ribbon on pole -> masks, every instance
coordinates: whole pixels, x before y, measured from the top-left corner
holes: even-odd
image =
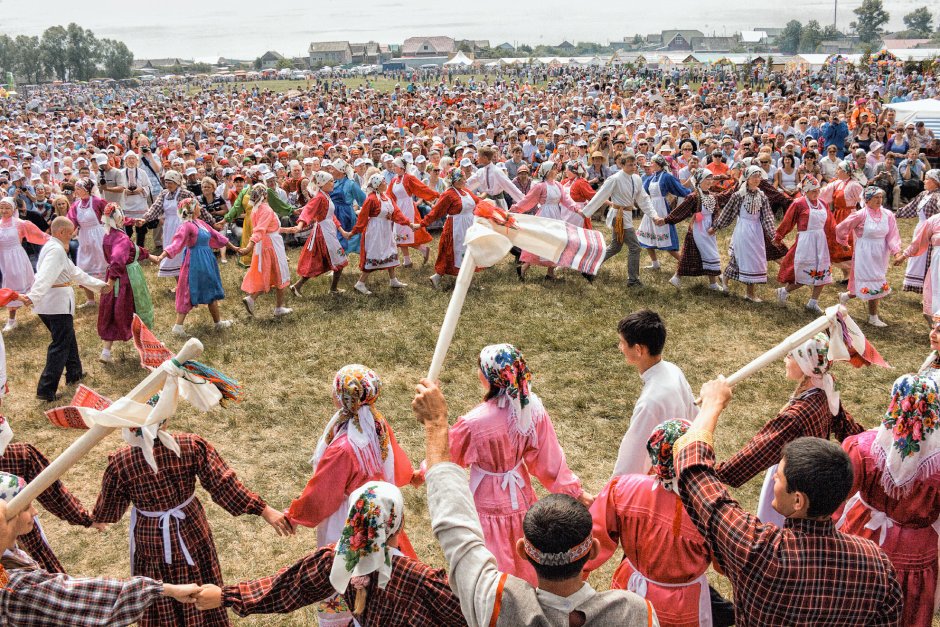
[[[47,489],[116,428],[105,424],[87,424],[79,411],[56,414],[54,424],[61,427],[88,428],[87,432],[82,435],[30,482],[7,504],[6,517],[9,521],[26,509],[28,505]],[[168,373],[165,369],[160,368],[153,371],[121,400],[125,399],[130,403],[144,403],[162,388]],[[190,338],[177,354],[176,359],[182,362],[197,358],[204,350],[201,342],[195,338]],[[133,416],[123,418],[134,420]],[[127,407],[136,407],[128,403]],[[136,419],[141,420],[138,413]]]
[[[432,380],[437,380],[453,337],[473,274],[477,267],[491,267],[503,259],[513,246],[551,261],[557,265],[574,269],[592,275],[596,274],[603,260],[606,245],[602,234],[598,231],[580,228],[563,221],[522,214],[509,214],[492,204],[482,200],[476,207],[474,224],[468,228],[465,237],[466,249],[451,298],[446,311],[427,377]]]

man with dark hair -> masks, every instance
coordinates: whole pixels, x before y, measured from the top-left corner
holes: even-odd
[[[837,532],[831,516],[847,497],[854,477],[850,460],[838,444],[817,438],[805,437],[792,441],[785,448],[775,476],[773,508],[787,519],[783,528],[761,522],[735,502],[716,475],[713,435],[719,416],[731,399],[731,389],[722,378],[705,384],[701,390],[702,408],[688,432],[675,442],[674,452],[679,491],[684,506],[709,547],[716,562],[735,588],[736,624],[744,626],[769,625],[900,625],[903,602],[902,590],[890,561],[874,542]]]
[[[646,474],[650,468],[650,461],[646,449],[647,440],[656,426],[666,420],[679,419],[692,420],[697,412],[692,391],[682,371],[673,363],[663,360],[662,355],[666,339],[666,325],[658,313],[648,310],[641,310],[627,316],[618,323],[619,341],[618,347],[628,364],[636,368],[643,380],[643,388],[635,404],[628,429],[621,442],[613,473],[616,476],[633,473]]]
[[[425,431],[427,467],[426,482],[432,528],[448,562],[450,585],[459,598],[463,615],[470,627],[532,625],[659,625],[653,606],[636,594],[625,590],[611,590],[599,593],[582,580],[582,570],[587,560],[597,556],[600,544],[592,535],[592,518],[585,506],[569,496],[551,495],[536,502],[527,512],[523,525],[525,537],[517,541],[516,550],[532,564],[538,578],[538,587],[534,588],[526,581],[499,571],[494,556],[486,549],[482,532],[464,470],[450,461],[447,404],[436,383],[424,379],[418,386],[412,406]]]

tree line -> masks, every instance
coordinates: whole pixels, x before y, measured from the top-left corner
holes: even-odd
[[[28,82],[34,84],[50,78],[66,81],[85,81],[97,77],[120,79],[131,77],[134,57],[124,42],[106,38],[98,39],[93,32],[74,23],[64,26],[53,26],[45,30],[41,36],[18,35],[14,38],[6,34],[0,34],[0,67],[5,73],[10,72]]]
[[[833,25],[821,27],[818,21],[812,20],[804,25],[797,20],[790,20],[778,37],[778,44],[782,52],[791,54],[815,52],[823,41],[839,38],[843,36]],[[882,0],[864,0],[862,4],[853,11],[857,19],[851,22],[850,27],[862,44],[873,46],[880,42],[885,33],[884,26],[890,21],[890,14],[884,10]],[[922,6],[904,16],[903,21],[908,30],[894,34],[899,38],[930,38],[940,35],[935,33],[935,16],[927,6]]]

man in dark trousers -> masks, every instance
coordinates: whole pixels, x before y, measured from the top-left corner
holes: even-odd
[[[34,310],[51,333],[51,342],[47,350],[46,364],[37,385],[37,398],[49,402],[56,400],[56,392],[63,370],[66,370],[66,384],[76,383],[84,376],[73,325],[73,316],[75,309],[75,298],[72,286],[76,284],[96,292],[111,290],[110,285],[89,275],[77,267],[68,257],[68,248],[75,227],[66,216],[59,216],[53,220],[51,227],[51,237],[40,251],[34,283],[29,293],[22,296],[24,304],[33,306]]]

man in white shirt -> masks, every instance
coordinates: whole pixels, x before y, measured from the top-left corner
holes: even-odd
[[[75,227],[66,216],[59,216],[52,221],[50,238],[39,254],[36,274],[30,293],[21,296],[22,303],[31,306],[51,333],[52,340],[47,350],[46,364],[37,385],[37,398],[51,403],[57,399],[56,391],[64,369],[67,384],[75,384],[84,376],[73,325],[75,306],[73,283],[96,292],[110,292],[111,285],[89,275],[77,267],[68,257],[69,244]]]
[[[680,369],[675,364],[663,360],[662,353],[666,339],[666,330],[664,322],[658,314],[649,310],[641,310],[628,315],[619,322],[618,329],[620,338],[619,347],[627,362],[638,370],[644,383],[641,393],[635,404],[629,427],[622,440],[613,472],[614,476],[636,473],[647,474],[651,465],[646,449],[648,439],[655,427],[663,421],[675,419],[693,420],[698,412],[691,388]]]
[[[480,148],[477,154],[477,162],[478,168],[468,179],[466,185],[473,192],[484,195],[495,204],[503,209],[507,209],[508,205],[505,196],[509,196],[516,202],[521,201],[524,196],[520,190],[509,179],[505,171],[497,167],[493,162],[495,151],[489,145]]]
[[[629,152],[618,156],[617,163],[621,170],[607,179],[594,196],[584,207],[582,213],[589,218],[605,203],[609,205],[606,224],[613,229],[613,236],[604,256],[604,262],[621,251],[624,244],[628,246],[628,287],[643,285],[639,280],[640,255],[642,250],[634,230],[632,212],[638,208],[645,214],[655,218],[650,198],[643,187],[642,180],[636,172],[636,157]]]
[[[585,506],[568,495],[554,494],[541,499],[527,511],[523,524],[524,536],[514,546],[518,554],[532,564],[538,579],[538,588],[526,581],[498,570],[494,555],[487,549],[464,469],[450,462],[447,404],[439,387],[425,378],[419,385],[412,406],[425,431],[427,464],[426,483],[432,528],[448,563],[449,584],[460,600],[461,610],[469,627],[532,625],[659,625],[655,611],[650,603],[633,592],[622,590],[596,591],[581,578],[584,564],[599,553],[599,541],[593,537],[591,514]]]

